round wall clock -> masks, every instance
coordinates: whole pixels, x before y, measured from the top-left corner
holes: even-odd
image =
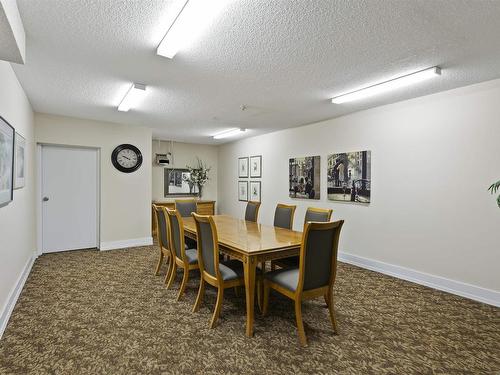
[[[121,144],[114,149],[111,156],[111,160],[116,169],[122,172],[126,173],[130,173],[135,171],[141,166],[142,162],[142,154],[138,148],[130,144]]]

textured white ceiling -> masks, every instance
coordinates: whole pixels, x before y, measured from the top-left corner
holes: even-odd
[[[18,10],[16,2],[11,0],[0,0],[0,60],[8,61],[23,64],[25,56],[25,35],[22,22]]]
[[[181,5],[182,0],[17,0],[27,36],[27,64],[14,67],[35,111],[123,123],[144,125],[154,128],[154,135],[167,139],[205,143],[220,143],[228,140],[214,141],[209,137],[212,133],[236,126],[251,129],[247,136],[305,124],[380,105],[500,77],[500,1],[422,0],[337,1],[329,0],[250,0],[228,1],[223,11],[200,37],[170,60],[156,55],[155,50]],[[382,80],[435,65],[441,66],[444,72],[440,78],[373,98],[348,104],[334,105],[329,102],[330,97]],[[119,113],[115,108],[132,82],[148,84],[148,95],[138,108],[126,113]],[[242,103],[248,107],[244,112],[240,108]]]

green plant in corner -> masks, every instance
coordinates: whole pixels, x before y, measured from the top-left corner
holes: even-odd
[[[500,180],[495,183],[494,183],[487,189],[492,193],[490,194],[495,194],[500,188]],[[500,208],[500,194],[497,198],[497,203]]]
[[[198,187],[198,195],[200,199],[202,195],[203,186],[207,183],[209,179],[208,174],[212,167],[207,166],[199,157],[196,157],[197,162],[195,167],[187,165],[186,167],[190,172],[189,176],[185,179],[187,183],[191,186],[192,185]]]

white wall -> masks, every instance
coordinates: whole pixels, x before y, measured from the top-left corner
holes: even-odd
[[[137,126],[130,126],[96,121],[35,113],[35,138],[37,143],[95,147],[100,149],[101,161],[100,165],[101,171],[101,219],[100,233],[101,249],[116,248],[146,243],[151,241],[151,164],[151,142],[152,136],[151,129]],[[140,169],[133,173],[123,173],[114,168],[111,162],[111,154],[114,148],[123,143],[129,143],[139,147],[143,156],[143,163]]]
[[[0,60],[0,116],[4,117],[26,140],[26,163],[25,188],[14,190],[14,200],[9,204],[0,208],[0,337],[19,291],[15,288],[23,286],[18,281],[22,278],[23,272],[29,270],[36,248],[36,234],[34,191],[35,191],[33,117],[31,106],[9,63]]]
[[[210,180],[204,188],[202,192],[202,199],[207,200],[217,200],[217,178],[218,150],[217,146],[176,142],[171,145],[170,141],[162,141],[159,145],[157,140],[153,140],[152,146],[153,158],[153,179],[152,194],[153,200],[163,201],[172,198],[163,196],[164,188],[163,174],[164,167],[156,165],[155,160],[156,153],[164,153],[173,151],[174,159],[173,168],[185,168],[187,164],[192,166],[196,165],[196,157],[198,157],[212,169],[209,173]]]
[[[480,84],[368,110],[311,125],[260,136],[221,146],[219,150],[219,208],[220,212],[243,217],[245,204],[237,200],[237,157],[263,154],[262,205],[259,216],[262,223],[271,224],[276,202],[297,204],[295,227],[300,231],[306,206],[330,207],[334,209],[334,219],[345,219],[340,250],[345,253],[402,267],[421,272],[420,276],[429,278],[433,275],[487,289],[490,297],[498,300],[500,289],[500,211],[493,197],[486,191],[489,185],[500,178],[500,79]],[[333,203],[326,198],[326,155],[335,152],[366,150],[372,150],[372,203],[368,205]],[[321,155],[321,201],[288,199],[288,161],[289,157]]]

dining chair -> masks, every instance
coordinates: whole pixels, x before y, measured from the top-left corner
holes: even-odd
[[[327,302],[334,333],[338,333],[337,324],[335,319],[333,289],[336,275],[338,247],[341,229],[345,221],[341,221],[323,223],[309,222],[305,224],[300,251],[299,267],[280,269],[266,273],[264,277],[264,292],[263,315],[267,314],[268,310],[270,289],[273,289],[291,299],[295,302],[296,323],[301,346],[306,346],[307,342],[302,317],[302,301],[323,296]]]
[[[175,208],[179,213],[181,217],[190,217],[193,212],[197,213],[197,208],[196,201],[193,199],[184,199],[182,200],[175,200]]]
[[[275,210],[274,221],[274,226],[287,229],[292,229],[293,225],[294,215],[296,209],[296,205],[287,205],[278,203]]]
[[[261,202],[253,201],[248,201],[246,208],[245,215],[245,220],[248,221],[257,222],[259,210],[260,208]]]
[[[198,241],[198,260],[200,272],[200,285],[196,301],[192,312],[198,311],[203,300],[205,289],[205,282],[217,288],[217,299],[212,318],[210,324],[210,328],[214,328],[219,318],[223,302],[224,290],[228,288],[244,286],[244,277],[243,264],[237,260],[231,260],[220,263],[219,256],[218,236],[214,220],[211,216],[204,216],[193,213],[192,215],[195,221]]]
[[[333,210],[331,209],[324,209],[320,208],[308,207],[304,219],[304,227],[307,222],[330,222]],[[299,256],[294,256],[290,257],[276,260],[271,262],[271,269],[274,270],[278,266],[282,268],[287,267],[298,267],[299,263]]]
[[[296,205],[287,205],[278,203],[275,210],[274,221],[274,226],[277,227],[291,230],[293,227],[294,214],[296,209]],[[259,266],[261,274],[257,279],[257,298],[258,306],[262,312],[262,299],[263,289],[262,276],[266,271],[266,262],[261,262]],[[276,267],[271,260],[271,269],[275,269]]]
[[[153,204],[153,207],[155,214],[157,241],[159,249],[159,257],[155,272],[156,277],[158,275],[162,265],[165,258],[169,265],[165,279],[165,283],[167,283],[172,267],[172,260],[169,242],[167,218],[165,213],[163,207]]]
[[[189,272],[196,269],[199,269],[198,261],[197,250],[192,248],[186,250],[184,239],[184,235],[183,220],[178,210],[173,210],[166,208],[166,210],[169,220],[169,235],[171,239],[172,257],[173,255],[172,270],[167,286],[169,289],[175,279],[177,271],[177,266],[183,270],[183,276],[177,298],[179,301],[185,291],[189,277]]]
[[[175,209],[177,209],[181,217],[191,217],[191,213],[197,213],[197,202],[193,199],[176,199],[175,202]],[[190,238],[184,238],[185,242],[186,248],[196,248],[196,241]]]

